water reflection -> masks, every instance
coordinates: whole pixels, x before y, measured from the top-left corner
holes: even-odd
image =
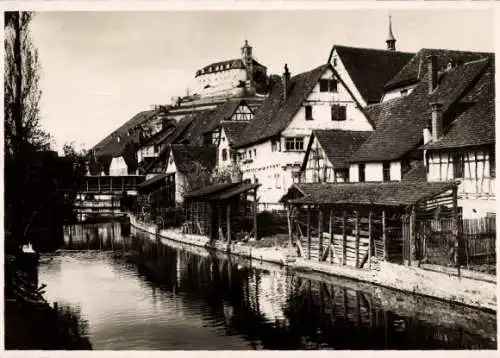
[[[40,281],[48,284],[47,294],[79,307],[89,324],[89,335],[95,349],[374,349],[463,349],[496,347],[496,315],[462,307],[455,307],[435,300],[420,298],[350,281],[310,274],[289,272],[285,269],[253,267],[246,261],[198,249],[166,246],[138,234],[133,237],[121,237],[113,243],[114,252],[65,252],[40,269]]]

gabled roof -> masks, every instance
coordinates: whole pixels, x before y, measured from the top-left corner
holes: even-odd
[[[145,168],[145,172],[149,172],[159,163],[166,158],[170,150],[169,144],[176,143],[178,139],[182,137],[183,134],[187,129],[193,120],[194,116],[186,116],[181,118],[173,131],[167,129],[162,135],[157,138],[156,143],[162,145],[162,149],[156,158]]]
[[[216,164],[216,157],[217,149],[215,145],[207,145],[199,146],[179,144],[172,144],[170,147],[174,162],[178,171],[183,174],[185,174],[191,171],[193,163],[197,162],[202,165],[205,169],[210,170],[214,168]]]
[[[461,98],[474,86],[475,82],[487,65],[488,60],[471,62],[457,67],[442,75],[438,84],[434,91],[429,95],[427,76],[425,76],[408,96],[379,104],[378,110],[372,107],[369,111],[373,115],[378,114],[376,130],[349,159],[350,162],[362,162],[396,160],[417,147],[423,140],[423,129],[429,126],[431,115],[431,103],[437,100],[443,103],[443,118],[447,118],[455,109],[452,105]]]
[[[140,129],[137,127],[156,116],[156,110],[150,110],[148,111],[144,111],[137,114],[132,118],[102,140],[93,147],[97,156],[101,156],[103,155],[115,157],[122,155],[123,150],[130,141],[139,142]],[[117,137],[121,137],[118,143]],[[130,135],[128,134],[130,129]]]
[[[244,132],[245,128],[249,125],[249,122],[243,121],[229,121],[227,122],[223,122],[221,125],[222,129],[223,129],[228,141],[230,145],[234,145],[240,137],[240,135]]]
[[[479,80],[477,84],[460,102],[466,109],[461,113],[457,117],[446,130],[443,136],[435,142],[428,143],[423,148],[431,150],[434,149],[457,148],[471,146],[475,146],[495,143],[495,87],[494,78],[495,74],[493,61],[491,61],[488,67]]]
[[[314,138],[316,138],[323,149],[328,159],[335,169],[340,169],[349,168],[349,164],[346,162],[346,158],[359,148],[372,132],[370,131],[355,131],[333,130],[313,130],[306,153],[301,170],[304,170],[309,157],[311,148]]]
[[[228,121],[233,115],[236,111],[239,106],[247,106],[253,114],[253,111],[249,105],[243,100],[233,99],[229,99],[225,102],[217,106],[215,110],[211,114],[212,118],[211,119],[211,126],[207,128],[207,132],[213,130],[223,121]]]
[[[396,51],[352,47],[344,46],[334,45],[328,62],[330,63],[334,50],[336,50],[345,68],[357,89],[367,104],[372,103],[380,102],[384,91],[384,85],[404,67],[407,63],[416,54]]]
[[[451,189],[458,184],[453,182],[402,181],[400,182],[375,183],[306,183],[294,184],[289,191],[280,201],[289,201],[295,204],[333,204],[344,205],[348,204],[369,205],[394,206],[410,206],[429,199],[436,195]],[[301,194],[297,197],[297,192]]]
[[[260,108],[256,112],[254,118],[242,134],[235,146],[240,147],[256,143],[267,139],[278,134],[286,128],[302,105],[302,103],[308,96],[318,81],[329,65],[322,65],[310,71],[299,74],[291,78],[287,95],[286,100],[283,100],[283,87],[281,82],[277,82],[273,87],[270,94],[264,101]]]
[[[418,51],[413,58],[410,59],[406,65],[385,84],[385,90],[388,90],[417,82],[423,78],[427,72],[427,57],[431,55],[437,56],[437,65],[439,69],[444,69],[450,61],[458,65],[468,62],[491,56],[490,53],[451,50],[443,49],[425,49],[425,48]]]

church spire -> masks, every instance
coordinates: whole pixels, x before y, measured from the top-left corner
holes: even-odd
[[[394,51],[396,50],[396,45],[395,47],[396,40],[393,34],[392,27],[392,17],[393,16],[389,15],[389,32],[388,37],[386,41],[387,46],[387,50]]]

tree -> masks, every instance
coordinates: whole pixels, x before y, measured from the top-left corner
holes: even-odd
[[[39,103],[41,96],[41,91],[39,87],[40,73],[40,66],[38,52],[32,41],[29,27],[33,14],[29,12],[5,12],[5,32],[4,93],[4,117],[5,153],[8,159],[17,157],[26,151],[48,149],[50,137],[40,126],[40,118]]]

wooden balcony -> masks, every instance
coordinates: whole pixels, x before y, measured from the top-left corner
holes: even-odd
[[[138,185],[144,181],[146,177],[142,175],[128,175],[124,176],[86,176],[79,179],[77,185],[77,189],[79,192],[91,194],[118,194],[124,191],[136,191]]]

